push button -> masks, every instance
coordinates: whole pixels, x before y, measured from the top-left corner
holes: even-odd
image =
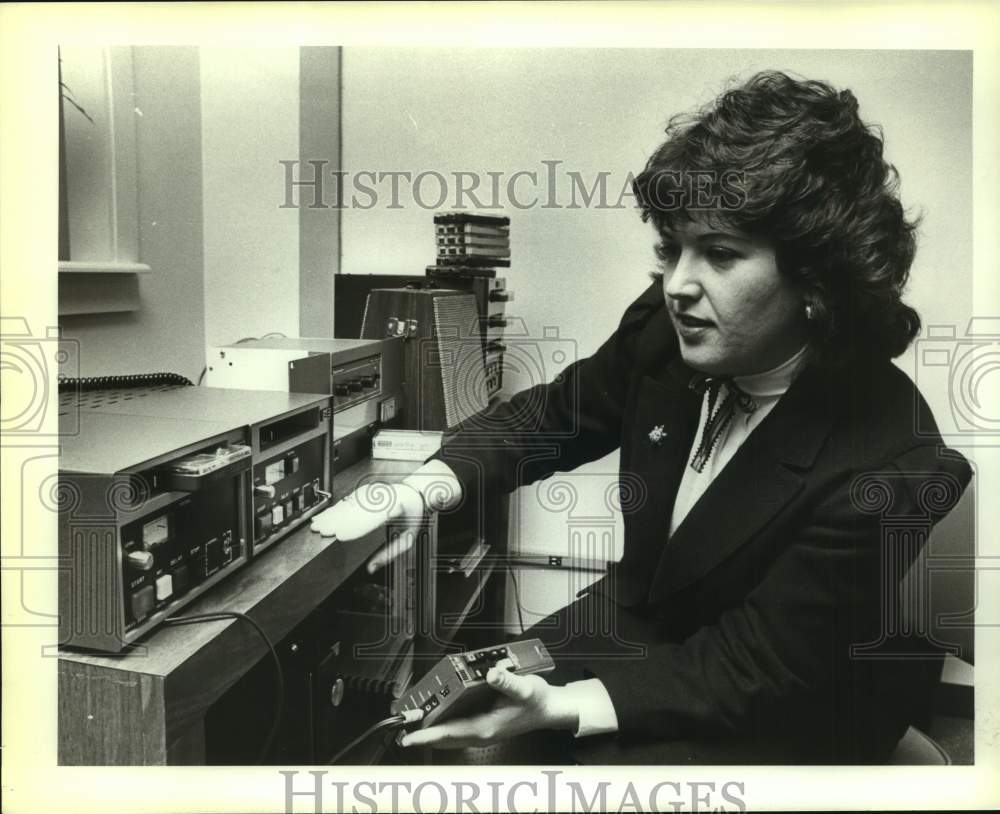
[[[277,526],[283,523],[285,515],[283,507],[280,504],[273,507],[272,512],[272,521],[274,526]]]
[[[186,592],[190,583],[190,578],[189,571],[186,565],[179,565],[173,569],[171,573],[174,591],[177,594],[182,594]]]
[[[142,588],[131,595],[131,609],[134,620],[140,620],[149,614],[151,610],[155,607],[156,599],[154,588],[150,585]]]
[[[173,582],[170,574],[164,574],[156,579],[155,585],[156,587],[156,597],[157,601],[162,601],[167,599],[173,595]]]

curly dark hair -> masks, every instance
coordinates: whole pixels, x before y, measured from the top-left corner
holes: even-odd
[[[845,363],[856,355],[889,359],[901,354],[921,329],[918,313],[900,300],[915,253],[916,220],[908,220],[898,197],[898,173],[884,158],[881,129],[863,123],[852,91],[838,91],[825,82],[796,79],[783,72],[764,71],[722,94],[715,102],[693,114],[674,116],[666,127],[667,139],[653,154],[632,185],[644,221],[652,221],[658,232],[695,217],[704,217],[776,243],[779,272],[794,280],[813,307],[810,340],[820,359],[831,364]]]

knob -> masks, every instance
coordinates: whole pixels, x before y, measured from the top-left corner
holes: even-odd
[[[154,557],[152,553],[148,551],[133,551],[128,553],[126,558],[129,565],[138,570],[147,571],[153,568],[154,562]]]
[[[514,299],[513,292],[495,289],[489,293],[489,301],[494,302],[508,302]]]
[[[254,487],[255,493],[265,496],[269,498],[274,498],[276,491],[273,485],[259,485]]]

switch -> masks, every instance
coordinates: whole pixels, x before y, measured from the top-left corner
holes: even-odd
[[[147,551],[133,551],[128,553],[126,559],[129,566],[138,570],[145,571],[152,569],[154,562],[154,557],[152,553]]]
[[[290,499],[284,503],[285,509],[285,515],[290,518],[294,513],[294,506],[293,501]]]
[[[306,503],[305,496],[302,492],[297,495],[297,502],[298,510],[301,512],[305,511],[306,507]]]
[[[277,526],[284,522],[284,508],[280,505],[275,505],[272,510],[272,521],[274,526]]]
[[[155,585],[156,589],[156,597],[157,601],[162,601],[168,599],[173,593],[173,584],[171,574],[164,574],[156,579]]]
[[[153,586],[145,586],[131,595],[131,609],[134,620],[140,620],[149,614],[149,613],[155,606],[156,598]]]
[[[349,390],[353,393],[360,392],[363,388],[361,381],[357,379],[352,379],[348,384]]]
[[[299,471],[299,467],[300,465],[298,456],[295,456],[290,459],[291,468],[291,472],[295,473]]]
[[[274,498],[276,491],[274,487],[270,485],[256,485],[254,489],[255,494],[269,498]]]
[[[185,593],[188,588],[190,580],[188,569],[186,565],[179,565],[171,571],[172,580],[175,593],[179,595]]]

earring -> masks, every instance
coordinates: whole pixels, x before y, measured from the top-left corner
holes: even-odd
[[[814,317],[814,306],[810,303],[805,303],[805,316],[808,321],[812,321]]]

